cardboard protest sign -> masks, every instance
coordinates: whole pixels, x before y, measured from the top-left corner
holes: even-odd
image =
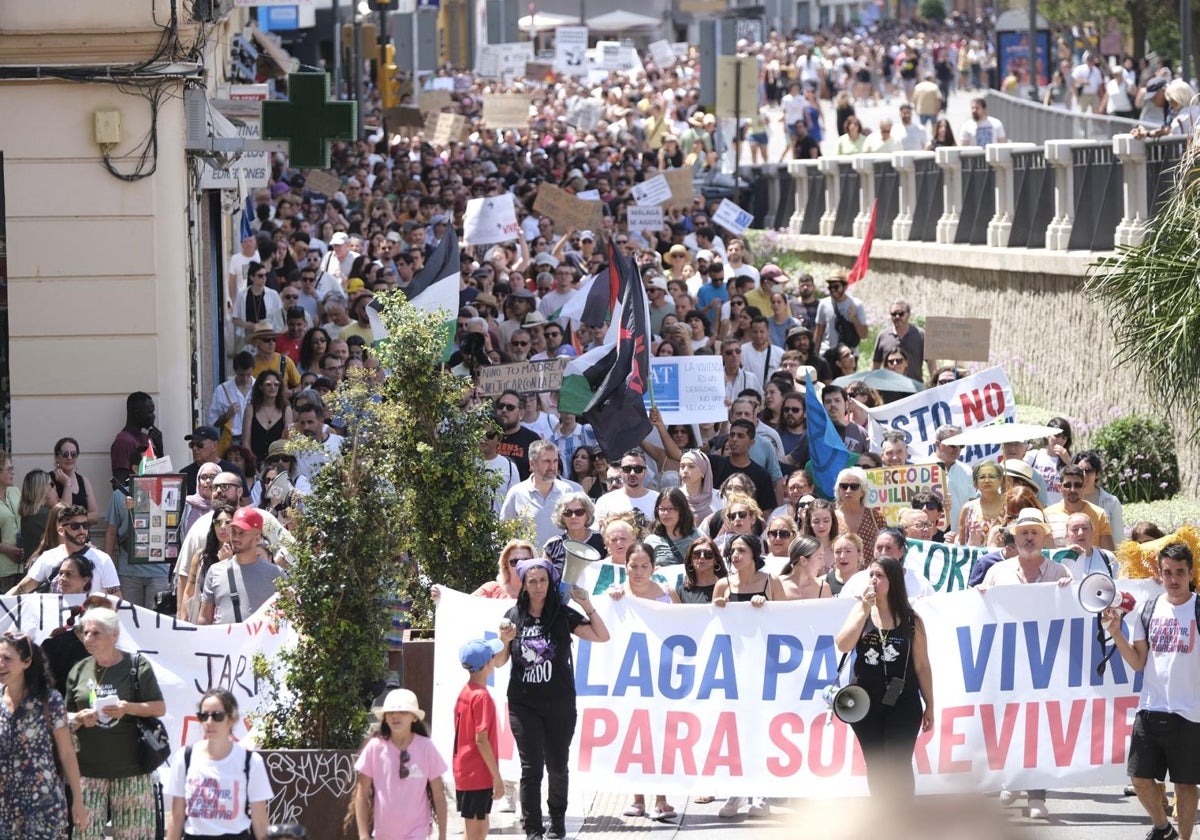
[[[485,245],[511,241],[518,237],[520,230],[516,215],[512,193],[506,192],[500,195],[470,199],[467,204],[464,216],[464,230],[463,243],[470,245]]]
[[[604,205],[600,202],[582,200],[568,192],[552,184],[544,183],[539,185],[534,207],[534,211],[552,218],[565,228],[573,228],[577,230],[601,230],[603,226],[603,211]]]
[[[691,207],[694,197],[693,172],[691,168],[666,169],[662,174],[671,189],[671,195],[666,205],[668,209],[675,207]]]
[[[498,396],[506,390],[510,389],[525,393],[558,391],[561,387],[563,371],[567,361],[564,357],[545,360],[521,362],[511,364],[490,366],[481,369],[477,387],[479,393],[485,396]]]
[[[430,142],[436,145],[445,145],[449,143],[461,141],[469,132],[469,124],[467,118],[460,114],[442,112],[444,113],[431,113],[427,115],[425,126],[425,132]]]
[[[523,128],[529,125],[531,98],[525,94],[483,94],[483,118],[489,128],[497,129],[510,128]]]
[[[322,170],[313,170],[304,171],[306,188],[326,196],[332,196],[341,188],[341,182],[337,177]]]
[[[387,127],[391,131],[397,131],[403,128],[421,127],[425,125],[425,119],[420,109],[411,107],[397,107],[383,110],[383,118]]]
[[[948,497],[945,472],[941,464],[920,464],[866,470],[867,480],[865,505],[877,509],[890,525],[900,525],[900,511],[910,509],[913,497],[922,492],[931,492],[948,507]]]
[[[965,318],[928,316],[924,327],[926,357],[930,359],[943,359],[955,361],[989,361],[991,320],[984,318]]]
[[[418,102],[419,110],[424,114],[440,112],[444,108],[453,105],[453,101],[451,92],[447,90],[435,90],[423,90],[419,93]]]

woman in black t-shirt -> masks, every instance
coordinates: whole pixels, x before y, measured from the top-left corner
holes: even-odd
[[[890,794],[902,802],[913,795],[915,786],[912,757],[918,733],[932,728],[934,711],[932,683],[925,628],[909,602],[904,581],[904,568],[901,562],[888,556],[877,556],[868,566],[870,581],[857,608],[853,609],[834,641],[840,654],[855,648],[854,683],[864,689],[871,699],[867,716],[852,725],[866,761],[869,790],[873,795]]]
[[[564,604],[558,593],[559,574],[551,562],[541,558],[519,562],[515,570],[523,585],[515,606],[507,612],[499,636],[508,645],[497,660],[498,668],[511,658],[513,665],[508,686],[510,726],[517,745],[521,766],[520,794],[527,840],[565,837],[565,815],[568,799],[568,757],[576,722],[575,685],[571,644],[573,635],[590,642],[607,642],[610,637],[607,627],[592,605],[587,591],[577,586],[570,589],[570,598],[581,606],[583,615]],[[548,776],[549,830],[543,830],[540,796],[543,768]]]

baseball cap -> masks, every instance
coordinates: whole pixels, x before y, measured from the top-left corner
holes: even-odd
[[[252,507],[242,507],[236,511],[230,523],[232,527],[245,531],[254,530],[262,531],[263,527],[263,519],[261,513],[256,509]]]
[[[460,648],[459,656],[462,666],[472,674],[484,668],[493,657],[504,649],[504,643],[498,638],[490,639],[477,639],[467,642]]]
[[[189,435],[185,436],[185,441],[200,440],[219,441],[220,437],[220,433],[215,427],[208,425],[203,425],[195,428],[193,432]]]
[[[335,232],[330,239],[330,245],[336,245],[347,244],[349,240],[348,235],[344,232]]]
[[[595,242],[596,238],[595,234],[590,230],[583,230],[580,234],[580,241],[590,241]]]

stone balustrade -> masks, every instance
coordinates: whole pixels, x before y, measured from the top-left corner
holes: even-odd
[[[932,152],[904,152],[788,161],[786,168],[770,165],[742,171],[747,178],[792,178],[787,213],[781,212],[777,202],[756,215],[760,223],[785,223],[790,234],[861,238],[865,235],[873,205],[878,200],[876,237],[880,239],[1055,251],[1104,251],[1141,242],[1150,219],[1159,210],[1173,183],[1173,167],[1184,150],[1183,138],[1136,140],[1130,135],[1118,135],[1109,140],[1052,140],[1041,146],[1031,143],[996,144],[986,147],[944,147]],[[788,191],[783,184],[759,189],[763,195],[783,197]]]

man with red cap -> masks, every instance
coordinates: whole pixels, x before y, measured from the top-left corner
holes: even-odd
[[[201,625],[241,623],[276,593],[276,580],[284,574],[283,570],[266,559],[259,551],[262,538],[263,518],[259,509],[244,506],[235,513],[231,522],[230,540],[234,553],[232,558],[214,564],[207,573],[200,594],[201,607],[197,623]]]

